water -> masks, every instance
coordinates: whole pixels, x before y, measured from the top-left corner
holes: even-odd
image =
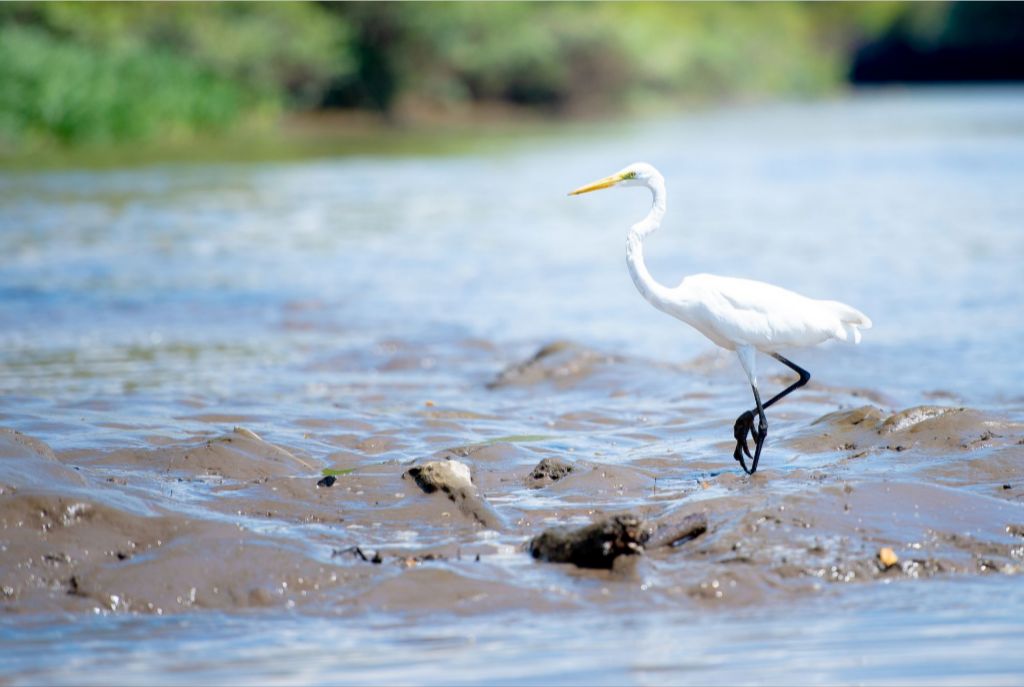
[[[17,364],[28,348],[99,355],[103,346],[229,345],[257,338],[265,356],[286,357],[293,344],[275,328],[288,302],[316,300],[328,315],[362,337],[384,337],[401,330],[414,339],[446,326],[468,336],[504,341],[566,337],[667,360],[685,360],[708,348],[702,338],[638,303],[622,267],[623,230],[645,211],[645,193],[620,191],[569,200],[563,192],[639,158],[655,162],[669,179],[670,209],[666,227],[650,241],[649,258],[653,275],[670,284],[697,270],[765,279],[811,295],[849,301],[872,316],[877,326],[862,348],[812,359],[839,383],[875,383],[905,399],[908,390],[945,389],[978,403],[1018,398],[1020,319],[1012,316],[1024,290],[1016,268],[1024,254],[1024,237],[1018,229],[1024,159],[1020,94],[1007,91],[954,95],[945,93],[875,96],[824,104],[706,113],[679,121],[638,123],[596,139],[530,142],[499,155],[387,160],[349,159],[271,166],[181,166],[124,171],[7,175],[2,193],[3,343],[7,363]],[[4,388],[25,388],[19,375],[4,380]]]
[[[1020,682],[1020,540],[1006,527],[1021,523],[1021,448],[1024,231],[1024,90],[886,91],[817,103],[746,107],[530,137],[495,152],[434,157],[357,157],[259,165],[175,165],[113,170],[0,174],[0,425],[43,441],[80,476],[51,477],[63,492],[122,512],[68,528],[68,540],[7,529],[31,507],[9,506],[0,582],[20,590],[3,601],[1,675],[16,682],[175,682],[186,676],[205,682],[759,682]],[[646,212],[646,193],[618,190],[569,199],[565,192],[637,160],[655,163],[668,179],[669,215],[646,249],[652,274],[667,284],[698,271],[755,278],[856,306],[875,320],[861,346],[829,346],[791,356],[814,373],[815,388],[780,411],[762,482],[731,474],[731,419],[749,403],[739,366],[696,333],[647,306],[634,291],[623,264],[624,230]],[[707,507],[714,516],[705,560],[654,556],[637,571],[597,578],[531,562],[518,548],[542,526],[630,508],[658,516],[679,507]],[[468,445],[475,479],[507,522],[497,533],[455,523],[397,476],[410,462]],[[343,501],[332,501],[307,478],[229,462],[189,469],[181,459],[240,424],[316,467],[356,468]],[[927,402],[980,413],[921,434],[852,439],[869,457],[821,441],[854,430],[815,419],[870,402],[889,412]],[[497,372],[555,340],[572,340],[598,356],[562,380],[487,391]],[[596,468],[567,486],[527,490],[519,480],[539,458],[557,454]],[[906,578],[821,586],[813,575],[876,575],[868,563],[879,545],[902,546]],[[330,554],[354,543],[395,557],[441,551],[447,562],[369,567]],[[203,523],[176,538],[178,553],[131,522],[159,514]],[[796,512],[816,526],[754,533],[758,509]],[[833,510],[843,484],[854,484],[867,528],[850,529]],[[63,546],[70,560],[28,582],[16,551],[39,558]],[[228,545],[235,530],[256,542],[223,571],[206,560],[209,549]],[[112,538],[147,551],[121,564],[95,558]],[[750,570],[728,565],[732,544],[758,547]],[[702,596],[712,579],[739,583],[722,603]],[[239,579],[264,596],[226,601],[223,590]],[[292,597],[278,586],[314,575],[319,586]],[[189,583],[166,597],[144,580],[162,578]],[[877,493],[892,487],[893,516],[879,519]],[[78,596],[63,591],[72,573],[87,589]],[[437,591],[433,603],[406,594],[409,588]],[[482,554],[482,572],[455,562]],[[57,469],[40,463],[32,485]],[[351,576],[331,587],[324,570]],[[245,455],[268,460],[261,443]]]
[[[941,592],[958,597],[966,591],[969,598],[952,606],[935,604],[935,594],[920,595],[897,584],[872,591],[863,608],[845,608],[834,601],[801,605],[790,612],[797,622],[781,626],[778,612],[695,616],[670,612],[608,621],[604,616],[585,612],[541,620],[521,613],[500,613],[487,618],[444,617],[395,621],[366,617],[335,619],[281,615],[204,615],[168,618],[85,618],[69,628],[51,619],[0,621],[0,638],[48,655],[45,668],[32,653],[0,659],[5,671],[48,684],[119,684],[242,683],[251,681],[255,665],[262,684],[520,684],[540,681],[567,684],[821,684],[825,683],[892,684],[1020,684],[1019,662],[1007,640],[1022,637],[1018,611],[1023,600],[1015,579],[970,585],[936,582]],[[970,624],[964,624],[964,612],[972,613]]]

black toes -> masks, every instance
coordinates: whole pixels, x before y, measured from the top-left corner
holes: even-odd
[[[737,418],[734,424],[734,436],[737,440],[744,439],[748,431],[752,430],[754,419],[754,414],[750,411],[746,411]]]
[[[738,417],[734,424],[734,437],[737,441],[733,456],[747,474],[754,474],[757,468],[761,451],[767,437],[767,422],[765,417],[758,417],[755,426],[755,416],[753,411],[746,411]],[[751,453],[748,443],[748,436],[755,441],[755,451]],[[751,468],[747,468],[744,455],[752,461]]]
[[[734,425],[734,437],[737,443],[734,452],[734,458],[749,475],[750,473],[746,466],[744,459],[744,454],[749,458],[754,459],[747,443],[747,435],[749,434],[756,439],[754,432],[754,416],[752,412],[748,411],[738,417]]]
[[[751,455],[747,442],[747,434],[754,436],[754,416],[752,412],[748,411],[738,417],[734,424],[734,437],[737,442],[737,454],[741,449],[749,458]]]

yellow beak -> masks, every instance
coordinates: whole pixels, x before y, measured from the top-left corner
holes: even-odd
[[[568,195],[578,195],[611,187],[623,180],[622,173],[620,173],[601,179],[580,187],[568,193]]]

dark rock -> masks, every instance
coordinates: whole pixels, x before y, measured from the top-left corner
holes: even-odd
[[[621,555],[638,555],[657,548],[675,548],[700,536],[708,530],[707,516],[702,513],[691,513],[684,516],[672,516],[653,522],[643,522],[636,516],[628,513],[606,517],[581,528],[558,527],[547,530],[529,542],[529,551],[533,557],[549,562],[562,562],[573,563],[579,567],[612,569],[615,558]]]
[[[605,518],[582,528],[559,527],[546,530],[530,542],[529,549],[533,557],[548,562],[571,563],[583,568],[611,569],[616,558],[621,555],[636,555],[643,552],[645,543],[650,535],[650,531],[639,518],[631,514],[622,514]]]
[[[318,487],[326,487],[328,488],[333,486],[337,480],[336,476],[332,475],[327,475],[318,481],[317,484]]]
[[[539,488],[559,480],[574,470],[574,466],[561,458],[553,457],[555,458],[545,458],[535,467],[526,480],[527,486],[534,488]]]

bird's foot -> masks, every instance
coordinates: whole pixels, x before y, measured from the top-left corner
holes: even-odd
[[[746,473],[752,475],[756,471],[761,451],[767,436],[767,422],[763,415],[758,418],[757,426],[755,428],[755,416],[753,411],[747,411],[738,417],[734,425],[734,437],[737,443],[734,452],[734,458],[741,466]],[[748,433],[755,442],[755,449],[752,455],[747,442]],[[748,469],[743,455],[752,460],[751,467]]]
[[[753,458],[747,443],[747,433],[754,434],[754,415],[752,411],[747,411],[738,417],[734,425],[734,437],[737,443],[734,452],[734,458],[748,474],[753,474],[747,468],[744,458],[744,453],[748,458]]]

